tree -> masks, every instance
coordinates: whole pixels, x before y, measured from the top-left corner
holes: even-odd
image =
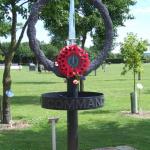
[[[100,49],[103,43],[104,39],[104,27],[103,22],[101,19],[99,22],[99,12],[90,5],[91,1],[92,0],[76,0],[76,7],[75,5],[76,11],[76,33],[77,39],[81,40],[81,45],[83,49],[84,47],[87,36],[87,33],[91,32],[91,35],[94,39],[94,43],[95,49]],[[41,16],[42,18],[45,22],[45,27],[50,31],[50,35],[52,35],[52,42],[54,41],[55,45],[57,40],[57,44],[59,43],[61,47],[63,46],[65,41],[68,37],[68,21],[69,11],[68,13],[69,7],[69,3],[63,0],[64,1],[60,0],[56,1],[52,1],[43,11]],[[129,6],[134,5],[136,1],[132,0],[125,0],[127,1],[121,0],[115,0],[110,2],[109,0],[105,0],[104,2],[107,6],[109,10],[110,15],[112,19],[115,33],[114,32],[114,36],[116,36],[116,28],[119,26],[123,26],[123,22],[127,19],[131,19],[133,18],[129,13]]]
[[[57,55],[58,55],[59,49],[51,44],[49,44],[41,43],[41,48],[46,56],[48,56],[46,57],[52,60],[55,60]]]
[[[130,8],[128,7],[135,5],[136,2],[133,0],[115,0],[111,1],[107,0],[104,0],[104,2],[107,6],[111,17],[112,19],[114,31],[114,38],[118,37],[117,36],[117,27],[120,26],[124,26],[124,22],[129,19],[133,19],[134,18],[130,12]],[[104,40],[103,41],[104,37],[104,31],[103,24],[100,24],[100,25],[96,27],[93,35],[94,48],[97,50],[97,49],[101,49],[102,44]]]
[[[125,37],[124,43],[121,44],[121,53],[123,58],[125,62],[125,66],[123,68],[122,74],[124,75],[129,71],[131,70],[133,72],[133,76],[134,82],[133,87],[134,93],[133,92],[134,97],[133,95],[135,102],[136,100],[136,74],[142,71],[143,67],[142,66],[142,59],[144,51],[148,50],[147,49],[148,42],[145,40],[140,39],[137,37],[138,36],[132,33],[129,33],[126,38]],[[138,111],[134,108],[132,109],[135,109],[135,113]],[[134,103],[136,104],[136,102]],[[134,106],[136,107],[138,106]],[[133,112],[134,114],[134,111]]]
[[[25,63],[23,62],[27,63],[28,61],[28,63],[32,61],[34,57],[34,55],[31,50],[29,46],[29,43],[28,42],[25,42],[21,43],[17,51],[16,52],[14,57],[15,61],[17,61],[19,63]]]
[[[121,44],[121,53],[123,58],[125,62],[125,66],[123,68],[122,74],[125,75],[129,70],[133,70],[132,71],[134,75],[134,87],[133,85],[134,93],[136,88],[135,82],[136,84],[136,75],[137,73],[142,71],[143,67],[142,66],[142,60],[144,51],[148,50],[147,49],[147,44],[149,43],[145,40],[139,39],[138,38],[135,34],[131,33],[129,34],[128,34],[124,41],[125,42]]]
[[[18,51],[16,51],[14,59],[16,60],[14,61],[18,60],[16,61],[20,63],[24,62],[27,63],[27,59],[29,63],[30,62],[36,59],[33,52],[31,50],[29,46],[29,43],[28,42],[24,42],[22,43],[21,43],[18,49]],[[54,60],[55,60],[56,57],[58,53],[58,48],[50,44],[47,44],[43,42],[40,42],[40,46],[44,53],[49,59]]]
[[[10,71],[11,63],[13,59],[14,55],[18,48],[20,44],[26,28],[28,21],[28,20],[26,21],[22,27],[21,32],[18,39],[16,37],[17,26],[18,20],[17,22],[18,16],[19,15],[20,15],[25,19],[27,19],[27,13],[28,11],[26,6],[25,8],[25,4],[26,4],[30,1],[22,0],[0,0],[0,12],[4,15],[0,16],[4,18],[1,18],[7,23],[8,21],[11,25],[11,29],[10,34],[11,39],[9,47],[5,54],[5,58],[4,63],[5,61],[5,67],[3,75],[3,105],[2,103],[3,114],[2,123],[4,123],[8,124],[10,121],[10,107],[9,98],[7,94],[6,95],[6,91],[9,91],[11,88],[11,76]]]

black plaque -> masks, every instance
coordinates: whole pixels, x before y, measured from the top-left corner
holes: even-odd
[[[101,107],[104,105],[104,95],[102,93],[92,92],[79,92],[78,96],[77,98],[73,97],[69,97],[67,94],[67,92],[55,92],[53,93],[48,93],[42,94],[41,99],[41,103],[42,107],[48,109],[65,110],[79,110],[92,109],[96,108]]]

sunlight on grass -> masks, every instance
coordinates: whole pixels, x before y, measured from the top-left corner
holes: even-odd
[[[104,93],[105,97],[105,106],[102,108],[91,110],[79,111],[79,136],[80,150],[90,150],[95,148],[109,146],[126,145],[130,145],[140,150],[150,150],[150,119],[142,119],[134,118],[122,115],[121,111],[130,111],[130,94],[133,90],[133,76],[131,72],[124,76],[120,75],[123,66],[122,64],[116,65],[110,64],[112,65],[107,65],[105,73],[101,68],[97,71],[97,76],[94,76],[93,72],[86,78],[85,85],[85,91],[91,91],[100,92]],[[48,123],[48,117],[52,116],[56,116],[61,117],[57,125],[57,145],[58,150],[65,150],[67,146],[66,141],[66,111],[49,110],[41,108],[40,103],[40,95],[43,93],[59,91],[66,91],[66,84],[62,78],[56,77],[53,73],[49,72],[37,73],[39,72],[30,72],[27,67],[23,67],[23,70],[19,71],[11,70],[12,76],[12,89],[15,95],[11,100],[11,106],[12,116],[13,120],[24,120],[28,122],[31,126],[28,128],[20,130],[0,131],[0,150],[49,150],[51,147],[51,142],[50,138],[51,134],[50,126]],[[144,88],[141,93],[140,106],[143,110],[147,111],[150,110],[150,68],[149,70],[150,64],[144,64],[144,71],[142,74],[142,80],[139,82],[143,84]],[[4,71],[0,70],[0,79],[2,82],[2,75]],[[2,83],[0,89],[0,95],[2,95]]]

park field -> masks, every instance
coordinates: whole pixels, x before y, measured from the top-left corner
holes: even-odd
[[[97,71],[97,76],[95,76],[93,71],[86,79],[85,82],[85,91],[92,91],[104,93],[105,99],[105,103],[104,107],[92,110],[79,111],[79,150],[90,150],[95,148],[125,145],[133,146],[139,150],[150,150],[150,119],[146,118],[140,118],[126,115],[122,112],[130,111],[130,93],[133,92],[133,75],[131,71],[125,76],[120,75],[124,64],[112,64],[106,66],[105,73],[100,67]],[[40,95],[43,93],[59,91],[66,91],[66,84],[62,78],[58,78],[52,72],[43,72],[41,73],[29,71],[28,67],[23,67],[22,71],[14,70],[11,71],[12,77],[12,90],[16,96],[10,99],[12,116],[12,120],[16,121],[20,120],[29,123],[30,127],[22,129],[8,130],[0,130],[0,150],[51,150],[51,129],[47,118],[55,116],[60,118],[57,124],[57,150],[67,150],[67,138],[66,111],[50,110],[41,108],[40,103]],[[141,112],[150,111],[150,64],[144,64],[144,71],[142,72],[141,81],[136,81],[145,87],[141,91],[139,102]],[[0,81],[2,82],[3,71],[0,69]],[[0,85],[0,95],[2,95],[2,83]]]

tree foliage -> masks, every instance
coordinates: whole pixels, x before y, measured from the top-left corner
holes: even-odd
[[[11,27],[11,26],[9,22],[5,22],[5,18],[3,13],[2,12],[0,8],[0,37],[5,37],[6,38],[9,33],[10,35]],[[0,44],[0,61],[3,61],[4,59],[4,49],[1,43]]]
[[[94,40],[94,43],[95,49],[100,49],[104,39],[104,26],[102,21],[98,12],[91,4],[91,0],[77,0],[75,1],[76,7],[75,5],[76,11],[76,32],[77,38],[82,41],[81,42],[82,47],[84,47],[85,42],[87,35],[89,31]],[[64,0],[59,0],[55,1],[52,1],[50,5],[49,5],[43,10],[42,15],[42,19],[44,19],[45,23],[45,27],[49,30],[51,35],[52,35],[52,41],[56,41],[54,42],[58,44],[59,43],[61,47],[63,45],[65,40],[68,39],[68,30],[69,2]],[[113,35],[116,35],[116,28],[119,26],[123,26],[124,21],[127,19],[131,19],[132,17],[129,13],[129,6],[134,5],[136,1],[132,0],[125,0],[127,1],[121,0],[113,0],[115,1],[104,0],[104,2],[107,6],[109,10],[113,23],[115,34]]]
[[[58,48],[57,48],[54,46],[50,44],[47,44],[42,42],[40,43],[41,49],[42,49],[44,53],[49,59],[54,60],[58,53]],[[21,43],[19,47],[17,53],[16,51],[16,56],[20,57],[33,58],[34,56],[34,55],[29,46],[29,43],[27,42],[23,42],[25,43]]]
[[[146,40],[139,39],[136,34],[131,33],[130,34],[129,33],[125,39],[124,38],[124,43],[122,43],[121,48],[121,53],[123,58],[125,62],[125,67],[124,65],[122,74],[126,74],[129,70],[131,70],[136,73],[141,72],[142,70],[142,59],[144,51],[148,50],[147,49],[147,44],[148,44]]]
[[[54,46],[51,44],[49,44],[41,43],[41,47],[47,57],[52,60],[56,60],[55,59],[58,54],[59,50],[56,46]]]
[[[103,2],[107,5],[109,12],[110,15],[112,19],[114,31],[114,38],[117,37],[117,27],[120,26],[124,26],[124,22],[128,19],[133,19],[132,13],[131,15],[129,12],[130,11],[129,7],[134,5],[135,3],[135,1],[133,0],[113,0],[115,1],[104,0]],[[101,47],[104,41],[104,29],[105,31],[103,24],[104,23],[99,24],[98,26],[94,27],[94,33],[92,37],[93,37],[94,48],[97,50],[101,49]]]
[[[1,19],[0,22],[0,37],[5,36],[3,37],[7,37],[7,36],[10,32],[11,28],[10,30],[10,24],[6,22],[3,22]]]
[[[18,63],[22,63],[23,60],[23,63],[28,63],[34,60],[35,60],[35,58],[34,54],[31,50],[29,46],[29,43],[27,42],[22,42],[19,46],[19,47],[15,54],[13,62],[14,61]],[[40,42],[41,49],[42,49],[44,53],[49,59],[54,60],[55,60],[56,57],[58,53],[59,49],[51,44],[43,43],[45,42]],[[2,44],[1,42],[1,47],[3,47],[3,49],[0,49],[0,59],[1,61],[4,60],[4,56],[6,52],[7,54],[10,44],[9,42],[3,42]]]
[[[6,37],[9,33],[10,35],[11,27],[10,22],[8,21],[6,21],[5,16],[3,9],[1,9],[2,6],[0,5],[0,37],[4,37],[2,36]],[[2,2],[1,0],[0,2]]]
[[[16,55],[23,57],[33,57],[34,55],[31,50],[29,46],[29,43],[28,42],[24,42],[22,43],[21,43],[19,47],[17,53],[16,51]]]

